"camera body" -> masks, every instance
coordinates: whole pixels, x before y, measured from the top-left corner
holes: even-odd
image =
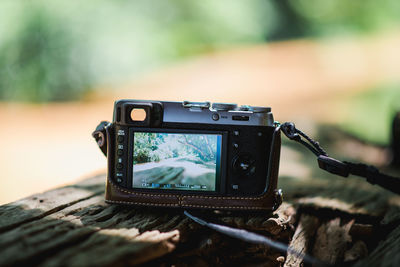
[[[281,193],[276,189],[279,164],[280,142],[280,132],[274,121],[271,109],[267,107],[238,106],[234,104],[201,102],[174,102],[131,100],[120,100],[115,102],[113,120],[107,128],[108,174],[106,189],[106,201],[112,203],[120,203],[140,205],[221,209],[260,210],[273,210],[281,203]]]

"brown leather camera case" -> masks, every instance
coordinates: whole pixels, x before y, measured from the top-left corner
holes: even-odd
[[[187,193],[153,192],[139,192],[118,186],[113,180],[109,172],[107,175],[105,199],[107,203],[127,204],[133,205],[166,207],[187,208],[213,209],[222,210],[251,210],[268,211],[275,210],[282,202],[281,195],[277,188],[281,141],[280,128],[276,127],[273,136],[270,152],[267,182],[267,188],[261,195],[249,197],[208,195],[197,195]],[[113,146],[112,130],[107,129],[108,152]],[[108,165],[112,164],[112,153],[108,153]]]

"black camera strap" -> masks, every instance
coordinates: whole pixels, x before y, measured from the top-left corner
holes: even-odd
[[[291,140],[298,142],[306,147],[317,156],[318,164],[320,168],[326,171],[343,177],[347,177],[351,174],[365,178],[371,184],[375,184],[395,193],[400,195],[400,179],[392,176],[381,173],[377,168],[371,165],[367,165],[362,163],[354,163],[346,161],[340,161],[329,156],[319,144],[300,130],[296,128],[294,123],[286,122],[280,125],[282,132]]]

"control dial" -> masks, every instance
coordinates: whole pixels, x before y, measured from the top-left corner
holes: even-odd
[[[255,113],[266,113],[271,112],[271,108],[269,107],[252,107],[252,111]]]
[[[242,111],[251,111],[252,109],[252,107],[248,105],[243,105],[239,107],[239,110]]]
[[[233,166],[234,170],[240,173],[248,175],[254,174],[256,169],[255,165],[256,162],[257,161],[250,156],[245,154],[242,155],[238,155],[233,161]]]
[[[212,109],[219,111],[224,111],[233,110],[237,108],[237,104],[227,103],[213,103],[212,105]]]

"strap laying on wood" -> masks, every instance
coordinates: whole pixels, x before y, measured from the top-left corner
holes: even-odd
[[[268,237],[241,229],[234,228],[227,226],[208,222],[192,215],[188,212],[184,211],[185,215],[194,221],[199,224],[210,228],[218,232],[226,235],[249,243],[266,245],[279,251],[285,253],[287,252],[297,256],[297,257],[301,258],[306,262],[311,264],[315,266],[330,266],[312,257],[287,246],[286,244],[270,239]]]

